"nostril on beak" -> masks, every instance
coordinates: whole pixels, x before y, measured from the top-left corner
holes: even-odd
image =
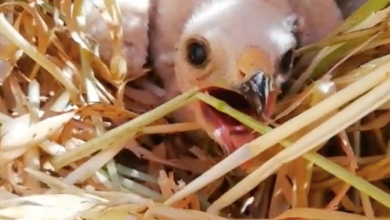
[[[246,74],[244,72],[240,71],[239,70],[239,74],[243,80],[244,79],[246,78]]]

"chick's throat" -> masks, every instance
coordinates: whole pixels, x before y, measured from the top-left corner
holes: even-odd
[[[229,154],[233,152],[244,144],[249,142],[256,138],[258,134],[250,128],[228,115],[219,111],[213,107],[199,100],[196,104],[196,116],[206,132],[217,142],[222,146],[226,154]],[[225,102],[235,109],[253,118],[254,120],[263,121],[262,115],[259,115],[253,108],[247,99],[241,94],[235,91],[218,87],[207,87],[202,91],[216,98]]]

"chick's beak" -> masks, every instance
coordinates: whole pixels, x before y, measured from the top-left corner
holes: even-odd
[[[269,57],[263,52],[257,48],[249,48],[241,54],[237,62],[237,66],[240,72],[240,74],[244,76],[244,79],[241,83],[238,88],[240,92],[247,100],[253,110],[259,116],[263,119],[267,119],[271,116],[273,107],[276,101],[277,91],[274,80],[275,74],[274,75],[275,70]]]
[[[258,114],[256,115],[262,115],[263,113],[264,107],[269,103],[267,103],[270,92],[270,87],[272,87],[272,83],[270,79],[261,71],[258,71],[253,73],[251,78],[250,78],[246,81],[240,85],[240,91],[243,96],[247,99],[249,104],[250,104],[252,109]]]

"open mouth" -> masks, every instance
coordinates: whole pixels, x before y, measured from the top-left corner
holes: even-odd
[[[229,105],[235,109],[251,116],[256,116],[256,114],[247,100],[242,95],[237,92],[217,87],[209,87],[203,91],[206,92],[210,95],[216,98],[225,102]],[[202,112],[208,120],[215,121],[213,120],[218,120],[230,127],[238,127],[243,126],[243,124],[230,116],[224,113],[220,112],[216,109],[211,106],[206,104],[202,102],[201,105]]]
[[[239,147],[252,139],[254,134],[253,130],[242,124],[242,123],[226,114],[220,112],[213,107],[202,102],[200,102],[200,110],[205,122],[212,131],[216,139],[222,142],[228,153],[230,153],[235,150]],[[235,109],[244,113],[258,120],[261,118],[251,106],[247,99],[242,95],[236,92],[229,90],[217,87],[209,87],[203,90],[203,91],[216,98],[226,102],[228,104]]]

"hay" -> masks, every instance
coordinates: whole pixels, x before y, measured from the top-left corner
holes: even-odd
[[[278,103],[274,120],[265,125],[257,122],[207,94],[198,93],[196,88],[158,107],[149,108],[164,91],[157,87],[147,75],[126,76],[126,62],[121,53],[122,42],[121,23],[118,7],[111,1],[105,1],[106,13],[112,28],[114,48],[111,61],[107,62],[100,57],[96,43],[84,30],[82,1],[64,1],[7,2],[0,5],[0,43],[3,49],[0,54],[1,81],[0,112],[1,133],[0,150],[0,219],[59,219],[63,220],[84,219],[163,219],[170,220],[229,219],[223,216],[246,217],[250,216],[265,217],[260,213],[267,213],[275,219],[390,219],[390,188],[386,180],[390,175],[390,167],[388,134],[390,93],[390,65],[388,28],[390,7],[384,8],[389,1],[368,1],[336,31],[320,42],[296,51],[303,61],[314,50],[321,49],[309,66],[298,62],[296,71],[300,73],[294,80],[285,98]],[[188,148],[180,135],[168,136],[156,145],[150,135],[175,133],[197,130],[199,125],[192,123],[169,124],[163,116],[195,100],[199,99],[230,115],[263,135],[225,158],[219,150],[205,140],[204,145]],[[230,171],[249,163],[258,163],[257,169],[241,180]],[[123,149],[132,153],[132,163],[119,163],[120,157],[114,159]],[[255,159],[265,151],[274,153],[264,164]],[[335,156],[321,150],[339,148]],[[131,88],[132,83],[138,83],[144,90]],[[276,180],[270,178],[276,172]],[[334,136],[336,143],[329,141]],[[241,209],[250,210],[242,214]]]

